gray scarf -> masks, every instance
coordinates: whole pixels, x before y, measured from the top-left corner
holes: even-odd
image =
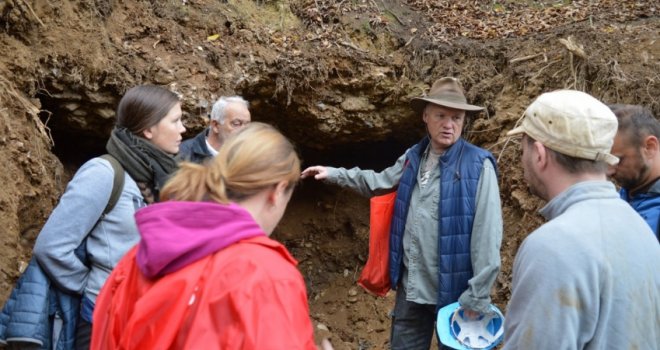
[[[112,132],[110,138],[107,143],[106,148],[109,154],[115,157],[132,178],[137,183],[141,190],[145,200],[150,203],[159,201],[159,193],[171,174],[177,169],[177,164],[173,155],[168,154],[146,140],[133,134],[125,128],[121,127],[115,127]]]

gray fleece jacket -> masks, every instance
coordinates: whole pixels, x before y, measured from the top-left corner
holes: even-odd
[[[134,180],[125,171],[125,181],[123,190],[115,207],[99,221],[102,214],[109,200],[113,186],[114,172],[109,162],[100,158],[94,158],[85,163],[76,173],[37,238],[33,253],[43,269],[48,275],[61,289],[83,295],[94,302],[101,288],[112,270],[125,253],[140,240],[134,218],[135,211],[146,205]],[[87,251],[90,267],[85,266],[75,255],[74,251],[87,236]]]
[[[648,225],[626,202],[620,199],[612,183],[604,181],[588,181],[575,184],[553,199],[540,212],[549,221],[527,237],[519,249],[514,263],[512,293],[505,320],[505,350],[582,350],[660,349],[660,246]]]

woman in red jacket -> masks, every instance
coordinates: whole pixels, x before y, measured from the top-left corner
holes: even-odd
[[[260,123],[253,123],[225,142],[218,155],[206,166],[185,162],[160,193],[165,201],[142,209],[135,215],[141,238],[141,242],[125,256],[109,277],[98,298],[94,313],[92,349],[315,349],[304,281],[296,266],[296,262],[284,246],[268,237],[282,217],[300,173],[300,162],[291,143],[273,127]]]

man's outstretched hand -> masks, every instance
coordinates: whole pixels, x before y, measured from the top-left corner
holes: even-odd
[[[303,179],[312,176],[317,180],[321,180],[327,178],[328,174],[328,170],[326,167],[322,166],[313,166],[306,168],[301,174],[301,178]]]

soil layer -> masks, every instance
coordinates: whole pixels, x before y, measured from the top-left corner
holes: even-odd
[[[493,152],[498,161],[505,228],[501,252],[503,268],[492,291],[493,301],[504,310],[510,294],[512,261],[523,238],[543,221],[535,212],[543,204],[528,192],[521,173],[519,145],[504,134],[515,125],[527,105],[542,92],[566,87],[585,91],[608,103],[644,104],[660,116],[660,52],[658,6],[654,1],[493,1],[484,6],[480,1],[375,0],[332,1],[328,0],[166,0],[74,0],[0,0],[0,160],[4,165],[0,178],[4,186],[0,193],[0,301],[4,301],[30,257],[33,242],[72,174],[86,159],[101,154],[114,121],[114,109],[125,89],[141,83],[163,84],[181,95],[188,138],[205,127],[212,102],[220,95],[240,94],[250,101],[253,119],[274,124],[296,144],[305,164],[384,169],[424,135],[423,122],[409,107],[410,98],[424,94],[435,79],[449,75],[461,78],[470,102],[487,108],[471,122],[466,139]],[[393,296],[378,298],[363,292],[355,283],[368,254],[368,200],[349,190],[308,180],[300,185],[275,236],[292,251],[307,282],[312,319],[317,337],[330,336],[336,349],[386,349]]]

